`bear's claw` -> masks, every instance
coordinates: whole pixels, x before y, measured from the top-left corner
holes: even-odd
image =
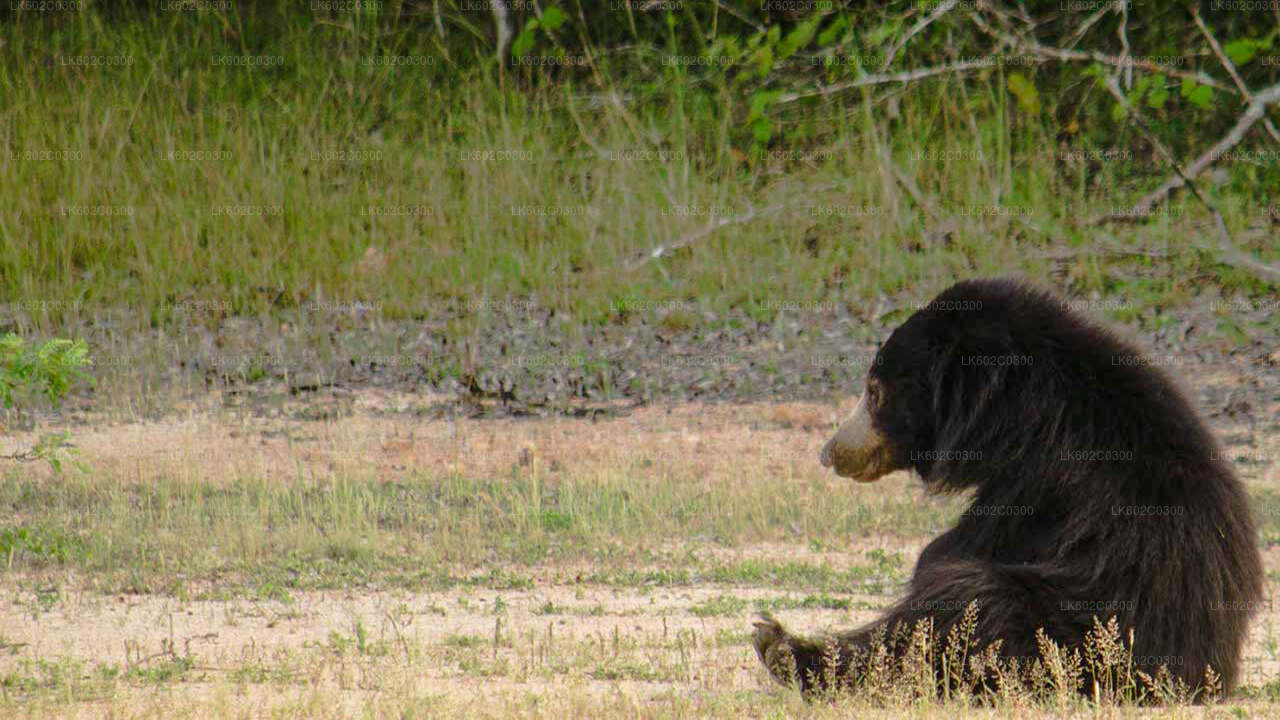
[[[795,668],[795,660],[789,640],[790,636],[780,623],[769,613],[763,611],[754,625],[753,643],[758,656],[775,680],[785,686],[791,686]]]

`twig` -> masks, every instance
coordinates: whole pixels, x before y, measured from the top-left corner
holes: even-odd
[[[756,208],[752,207],[745,213],[730,217],[722,217],[709,223],[705,227],[682,236],[677,240],[669,244],[659,245],[626,265],[628,270],[633,270],[652,260],[658,259],[674,251],[687,247],[726,226],[749,222],[757,217],[772,214],[782,209],[785,204],[779,203],[767,207],[762,211],[757,212]]]
[[[491,8],[495,24],[496,38],[496,55],[500,71],[504,67],[506,60],[506,51],[512,34],[506,0],[490,0]]]
[[[1121,44],[1122,49],[1120,59],[1123,64],[1122,69],[1124,73],[1126,90],[1132,89],[1133,75],[1133,66],[1130,57],[1130,44],[1127,36],[1128,4],[1128,0],[1119,0],[1120,7],[1121,21],[1117,31]]]
[[[766,31],[765,26],[755,21],[746,15],[740,12],[729,4],[722,0],[718,0],[717,5],[722,10],[746,24],[754,27],[757,31],[762,33]]]
[[[1256,122],[1264,117],[1267,106],[1280,101],[1280,84],[1276,84],[1256,94],[1237,122],[1227,134],[1188,165],[1185,174],[1193,177],[1197,176],[1215,163],[1229,150],[1239,143],[1247,132]],[[1184,178],[1176,174],[1166,180],[1163,184],[1136,203],[1129,213],[1142,214],[1166,199],[1171,192],[1187,184]]]
[[[1065,62],[1096,62],[1118,68],[1133,67],[1174,77],[1194,79],[1198,84],[1206,85],[1228,92],[1239,94],[1237,90],[1220,82],[1203,72],[1191,72],[1163,66],[1150,61],[1118,57],[1095,51],[1083,51],[1046,46],[1020,36],[994,29],[976,13],[969,14],[976,25],[984,32],[1025,52],[1039,56]]]
[[[1073,46],[1080,41],[1089,30],[1106,14],[1111,10],[1110,4],[1104,4],[1101,8],[1083,22],[1079,28],[1072,34],[1067,44],[1069,46]]]
[[[988,10],[997,16],[998,21],[1007,28],[1008,26],[1007,20],[1013,18],[1018,20],[1030,31],[1034,31],[1036,24],[1032,18],[1027,14],[1024,8],[1019,7],[1020,13],[1016,15],[1005,9],[1000,7],[996,4],[983,0],[979,0],[976,4],[977,7]]]
[[[1233,63],[1228,58],[1213,34],[1204,22],[1198,9],[1194,4],[1191,8],[1193,18],[1215,54],[1241,92],[1247,102],[1252,102],[1254,97],[1241,77]],[[1269,118],[1264,117],[1262,122],[1274,141],[1280,142],[1280,133]]]
[[[958,0],[946,0],[941,3],[928,15],[916,22],[888,51],[880,68],[881,72],[887,71],[899,51],[916,35],[933,22],[949,12],[958,4]]]
[[[894,83],[904,83],[939,75],[964,72],[992,67],[998,62],[991,57],[977,60],[956,62],[948,65],[922,68],[905,72],[869,74],[853,80],[808,91],[789,93],[784,94],[777,99],[776,104],[790,103],[803,98],[830,95],[853,88]]]
[[[886,166],[897,181],[907,192],[924,213],[934,220],[938,219],[937,213],[933,206],[924,197],[918,186],[912,178],[904,173],[893,160],[887,146],[883,144],[878,144],[882,162]]]
[[[1138,128],[1174,169],[1175,175],[1161,187],[1168,189],[1154,201],[1144,207],[1143,203],[1156,194],[1150,195],[1126,213],[1109,215],[1095,220],[1092,224],[1119,219],[1126,219],[1147,214],[1155,202],[1166,197],[1173,187],[1185,186],[1212,215],[1219,240],[1218,249],[1227,263],[1250,271],[1273,282],[1280,282],[1280,268],[1259,262],[1238,248],[1232,240],[1221,213],[1200,192],[1189,176],[1198,174],[1197,166],[1206,167],[1213,161],[1200,162],[1211,155],[1214,159],[1239,142],[1247,130],[1265,113],[1266,105],[1280,100],[1280,84],[1272,86],[1255,96],[1248,109],[1229,134],[1184,171],[1171,152],[1146,124],[1137,111],[1129,102],[1113,76],[1105,79],[1105,86],[1122,106],[1126,109]]]
[[[1169,250],[1157,251],[1117,247],[1113,244],[1094,242],[1084,248],[1054,248],[1040,251],[1035,253],[1036,256],[1055,262],[1064,262],[1078,258],[1084,255],[1094,256],[1099,255],[1126,257],[1168,258],[1170,254]]]
[[[732,217],[721,217],[702,228],[686,234],[673,242],[655,247],[626,265],[627,270],[635,269],[650,261],[663,257],[674,251],[687,247],[724,227],[749,222],[755,219],[771,215],[785,208],[792,203],[785,201],[770,205],[759,211],[754,206],[748,205],[748,211]],[[794,197],[809,198],[818,193],[840,186],[840,183],[828,183],[806,188],[803,192],[797,193]]]
[[[443,43],[445,40],[445,32],[439,6],[439,0],[433,0],[433,13],[435,29],[436,29],[439,40]]]

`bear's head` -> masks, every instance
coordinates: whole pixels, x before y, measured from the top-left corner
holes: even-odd
[[[1100,376],[1111,373],[1106,355],[1120,353],[1123,347],[1108,334],[1071,313],[1062,301],[1051,294],[1011,280],[974,280],[958,283],[916,311],[885,340],[870,367],[860,402],[821,451],[821,463],[845,477],[868,483],[898,469],[914,469],[932,490],[958,490],[997,478],[1003,469],[1046,467],[1053,458],[1033,456],[1038,449],[1088,444],[1096,439],[1067,436],[1078,427],[1092,427],[1078,416],[1098,411],[1081,387],[1127,382],[1126,378]]]
[[[929,380],[928,358],[938,351],[925,329],[919,312],[892,333],[879,350],[870,366],[861,397],[853,410],[822,449],[820,459],[823,466],[833,467],[838,475],[864,482],[872,482],[893,471],[913,467],[920,450],[933,446],[936,429],[929,411],[936,393]]]

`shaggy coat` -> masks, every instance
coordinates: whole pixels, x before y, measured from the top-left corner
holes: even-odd
[[[979,602],[977,645],[1000,641],[1002,656],[1039,657],[1034,633],[1041,628],[1060,645],[1077,646],[1098,620],[1117,618],[1124,638],[1132,629],[1135,668],[1153,675],[1161,664],[1193,688],[1202,685],[1207,667],[1219,674],[1227,691],[1235,685],[1247,625],[1261,593],[1262,569],[1246,493],[1192,404],[1156,362],[1106,330],[1077,315],[1052,294],[1007,279],[959,282],[923,307],[890,335],[873,362],[860,408],[823,450],[823,461],[842,475],[868,482],[894,469],[912,468],[932,492],[972,492],[972,503],[955,526],[931,542],[919,557],[906,597],[871,625],[819,641],[791,635],[769,617],[757,624],[756,650],[778,680],[793,680],[778,659],[792,660],[803,690],[823,689],[833,676],[822,668],[834,640],[836,677],[845,679],[877,631],[932,618],[935,637],[943,637],[973,599]]]

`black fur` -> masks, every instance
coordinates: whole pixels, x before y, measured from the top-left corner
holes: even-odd
[[[870,626],[816,642],[792,636],[769,618],[757,625],[756,649],[781,681],[790,679],[776,660],[793,657],[802,688],[811,692],[831,682],[822,657],[834,641],[837,677],[847,678],[877,628],[896,628],[932,616],[936,636],[943,637],[971,600],[979,601],[978,645],[1002,640],[1002,655],[1037,658],[1036,629],[1066,646],[1077,646],[1098,618],[1116,617],[1125,637],[1132,629],[1136,667],[1153,675],[1160,663],[1193,688],[1202,684],[1207,666],[1219,674],[1227,691],[1234,685],[1250,615],[1261,594],[1262,570],[1246,493],[1195,410],[1173,381],[1141,352],[1071,311],[1054,295],[1010,280],[976,280],[955,284],[897,328],[882,347],[868,377],[881,388],[872,415],[874,426],[892,447],[895,467],[914,468],[929,489],[944,492],[973,491],[973,503],[955,526],[934,540],[921,553],[906,597]]]

